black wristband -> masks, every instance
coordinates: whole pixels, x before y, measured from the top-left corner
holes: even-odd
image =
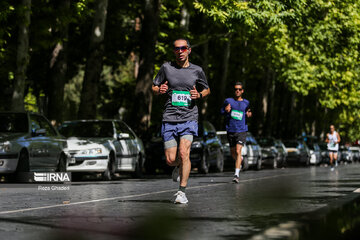
[[[203,93],[199,92],[200,96],[200,99],[202,99],[202,94]]]

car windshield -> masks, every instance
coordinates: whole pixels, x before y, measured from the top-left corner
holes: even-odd
[[[262,147],[270,147],[275,145],[274,141],[272,139],[264,138],[260,138],[258,139],[257,140],[258,144]]]
[[[290,142],[284,141],[286,142],[283,142],[286,147],[289,148],[297,148],[299,144],[297,143],[299,142],[292,141],[288,141]]]
[[[322,151],[326,151],[327,149],[327,144],[326,143],[323,143],[319,144],[319,146]]]
[[[97,121],[95,122],[71,122],[65,123],[59,128],[59,132],[64,136],[68,138],[71,137],[80,137],[84,138],[99,137],[113,137],[113,129],[112,122],[108,121],[102,121],[104,122]]]
[[[309,149],[314,150],[315,150],[315,145],[311,143],[306,144],[308,145]]]
[[[17,133],[28,132],[28,122],[27,115],[24,113],[1,113],[0,116],[0,132],[7,133]]]

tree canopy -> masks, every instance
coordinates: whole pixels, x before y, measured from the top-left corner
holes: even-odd
[[[223,120],[219,112],[224,98],[232,96],[233,82],[242,81],[245,87],[245,98],[250,100],[254,115],[249,122],[250,129],[254,134],[270,135],[281,138],[292,138],[304,133],[320,136],[327,131],[330,123],[335,124],[346,141],[353,141],[360,138],[360,93],[359,70],[360,22],[360,4],[354,0],[259,0],[255,1],[223,0],[139,0],[131,1],[83,0],[31,1],[30,21],[24,21],[27,11],[26,2],[31,0],[25,0],[14,3],[4,1],[0,3],[0,71],[2,95],[0,96],[1,110],[12,110],[12,97],[19,80],[24,83],[24,109],[41,112],[59,122],[80,117],[113,118],[122,118],[144,136],[148,129],[160,123],[164,99],[150,95],[151,80],[164,62],[173,60],[172,43],[178,37],[187,37],[192,45],[191,62],[201,66],[206,74],[213,94],[200,103],[201,119],[207,119],[214,123],[217,129],[223,129]],[[20,51],[29,55],[28,63],[20,64],[17,57]],[[29,36],[18,33],[22,23],[29,28]],[[29,50],[21,50],[19,42],[29,40]],[[18,77],[19,68],[26,66],[26,74],[23,80]],[[100,32],[105,34],[99,43],[94,37]],[[103,29],[96,26],[100,22],[104,23]]]

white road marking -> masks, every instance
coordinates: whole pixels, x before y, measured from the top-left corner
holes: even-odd
[[[130,195],[126,196],[122,196],[107,198],[98,199],[72,203],[60,204],[46,206],[30,208],[21,209],[5,211],[0,212],[0,215],[10,214],[15,213],[32,211],[37,210],[48,209],[60,207],[66,207],[76,205],[106,201],[116,200],[129,198],[140,197],[159,194],[177,191],[179,189],[168,189],[170,190],[165,190],[161,191],[145,193],[141,194]],[[241,183],[254,181],[267,179],[272,178],[287,176],[300,175],[307,173],[308,172],[303,172],[305,173],[289,174],[284,174],[265,177],[260,178],[256,178],[244,180],[240,180],[239,184]],[[191,187],[187,187],[187,189],[195,189],[202,188],[211,187],[229,184],[230,182],[226,183],[217,183]]]

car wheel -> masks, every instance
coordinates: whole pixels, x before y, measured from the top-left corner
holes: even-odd
[[[208,155],[205,151],[202,155],[201,161],[200,163],[199,172],[205,174],[209,173],[209,166]]]
[[[285,168],[287,165],[286,157],[285,159],[284,157],[281,165],[282,168]]]
[[[29,157],[26,151],[24,150],[20,152],[20,154],[19,158],[16,172],[29,172],[30,168],[29,167]]]
[[[135,170],[133,174],[131,175],[136,178],[141,178],[143,176],[142,169],[142,159],[141,155],[139,155],[135,166]]]
[[[258,157],[257,165],[256,166],[256,170],[261,170],[262,165],[262,161],[261,157]]]
[[[273,164],[272,168],[275,169],[277,168],[277,159],[275,158],[274,157]]]
[[[12,180],[16,179],[16,182],[31,182],[32,180],[29,175],[23,173],[26,173],[30,171],[29,160],[29,156],[27,152],[28,151],[22,150],[20,153],[18,163],[16,170],[16,172],[9,178]]]
[[[114,178],[115,168],[116,168],[115,165],[115,159],[113,155],[111,154],[109,158],[107,169],[102,174],[102,179],[106,181],[110,181]]]
[[[243,157],[242,162],[242,169],[241,167],[242,171],[244,171],[248,170],[249,166],[248,164],[248,160],[247,156],[241,156]]]
[[[63,154],[61,154],[60,157],[59,162],[57,167],[57,171],[60,172],[66,172],[66,160],[67,160],[65,155]]]
[[[223,172],[224,166],[224,158],[223,153],[221,149],[218,149],[216,160],[216,172]]]

